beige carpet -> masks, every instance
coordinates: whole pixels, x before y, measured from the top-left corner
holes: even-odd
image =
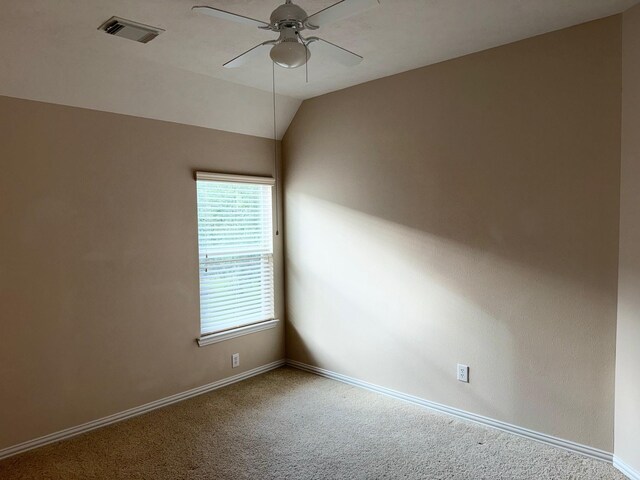
[[[181,403],[62,442],[41,448],[0,462],[1,480],[22,479],[302,479],[574,479],[623,480],[623,476],[610,465],[535,442],[463,421],[397,400],[289,368],[283,368]]]

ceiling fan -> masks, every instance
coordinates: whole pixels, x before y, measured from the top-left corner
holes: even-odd
[[[277,7],[271,14],[269,23],[209,6],[193,6],[192,10],[222,19],[244,24],[279,33],[279,38],[264,42],[250,49],[222,65],[227,68],[239,67],[269,51],[273,62],[284,68],[295,68],[306,64],[310,57],[312,49],[346,66],[353,66],[359,64],[363,58],[359,55],[339,46],[315,36],[303,37],[301,32],[305,30],[316,30],[333,21],[348,17],[380,3],[379,0],[342,0],[309,16],[300,6],[295,4],[290,0],[286,0],[284,4]]]

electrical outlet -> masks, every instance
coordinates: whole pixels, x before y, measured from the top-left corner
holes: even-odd
[[[240,358],[239,353],[236,353],[232,354],[232,368],[235,368],[239,366],[240,364]]]
[[[457,364],[457,380],[461,381],[462,382],[469,383],[469,367],[466,365],[461,364]]]

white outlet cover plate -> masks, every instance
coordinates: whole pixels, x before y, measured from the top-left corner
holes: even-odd
[[[457,364],[457,379],[462,382],[468,383],[469,381],[469,368],[467,365],[461,364]]]

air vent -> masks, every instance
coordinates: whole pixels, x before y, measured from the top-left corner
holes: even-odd
[[[143,43],[147,43],[165,31],[162,29],[142,24],[114,16],[99,27],[99,29],[109,34]]]

